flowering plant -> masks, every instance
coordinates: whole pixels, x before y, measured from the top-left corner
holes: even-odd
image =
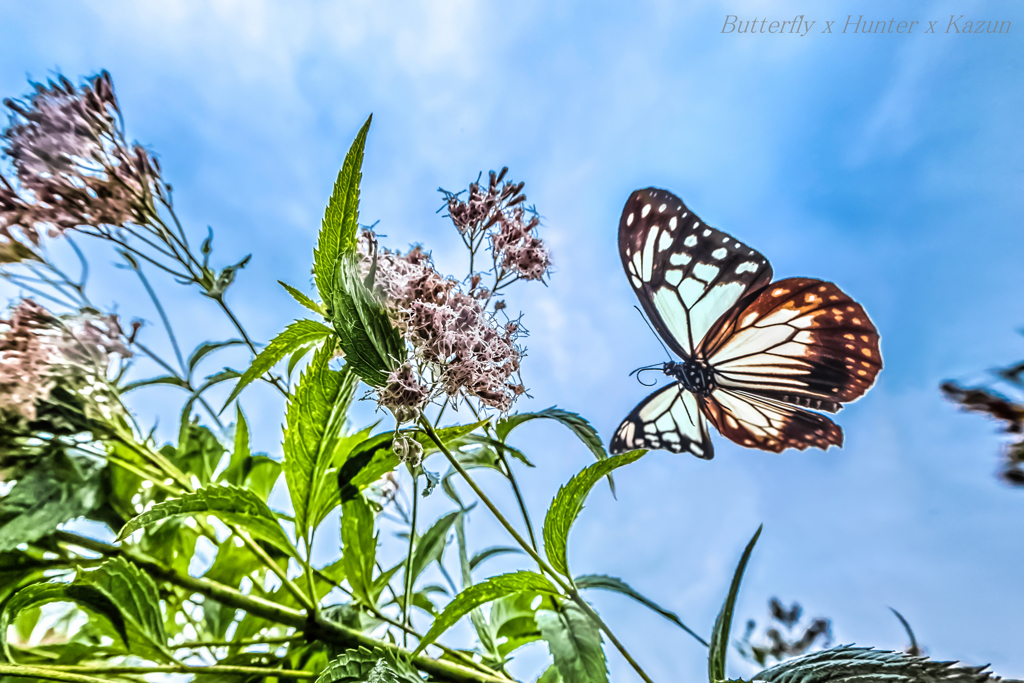
[[[593,487],[646,452],[609,456],[591,424],[562,408],[513,413],[516,401],[527,392],[523,321],[508,313],[511,286],[536,286],[552,273],[539,216],[505,168],[471,184],[465,193],[443,192],[444,209],[467,249],[468,269],[461,279],[440,274],[424,246],[394,251],[359,223],[360,168],[370,120],[360,129],[339,173],[313,255],[314,294],[283,286],[310,313],[258,347],[228,304],[226,294],[249,256],[218,271],[211,267],[212,234],[194,251],[155,156],[127,139],[110,77],[105,72],[77,87],[62,77],[21,101],[6,100],[12,119],[2,138],[14,176],[0,181],[0,273],[20,294],[0,326],[0,633],[5,658],[0,677],[92,683],[158,673],[188,674],[198,681],[422,682],[443,681],[590,683],[609,681],[606,640],[644,682],[652,680],[584,596],[596,588],[628,596],[670,620],[707,651],[710,682],[723,681],[734,602],[759,530],[743,553],[728,595],[707,640],[619,578],[571,572],[567,548],[571,529]],[[988,673],[900,654],[840,646],[807,655],[759,672],[757,681],[870,680],[859,676],[884,671],[887,680],[990,680]],[[562,486],[535,531],[515,471],[533,464],[512,442],[513,431],[534,420],[552,420],[571,430],[596,460]],[[127,333],[117,316],[103,313],[87,297],[85,260],[76,238],[110,245],[153,298],[175,359],[155,352],[150,330],[136,320]],[[185,359],[148,274],[155,271],[200,291],[226,318],[240,338],[203,342]],[[273,386],[286,401],[280,459],[254,452],[241,400],[256,381]],[[131,406],[134,396],[158,385],[180,388],[184,399],[176,442],[161,444]],[[516,544],[471,550],[467,532],[471,493]],[[483,489],[472,472],[494,471],[511,490],[519,510],[511,519]],[[249,349],[248,367],[198,376],[204,361],[229,347]],[[361,428],[351,424],[350,409],[357,398],[371,398],[387,420]],[[538,672],[521,671],[515,655],[531,643],[543,643],[551,657]],[[314,552],[314,539],[332,515],[339,520],[340,540],[325,559]],[[485,561],[516,551],[527,559],[517,570],[485,577]],[[420,515],[420,499],[446,495],[450,510],[427,525]],[[82,275],[72,279],[49,248],[64,243],[80,258]],[[223,407],[211,403],[214,387],[234,383]],[[473,638],[454,638],[448,630],[465,618]],[[139,376],[138,358],[162,369],[156,377]],[[233,403],[234,425],[225,425],[221,414]],[[65,606],[44,614],[48,602]]]

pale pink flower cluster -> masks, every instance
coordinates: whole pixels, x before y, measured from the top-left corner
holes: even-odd
[[[0,319],[0,411],[13,415],[19,415],[29,422],[36,419],[38,405],[49,397],[52,390],[63,378],[72,376],[85,377],[94,382],[103,380],[112,356],[131,357],[131,353],[124,343],[124,336],[116,316],[102,316],[92,311],[85,311],[74,317],[57,317],[32,300],[24,298],[13,310],[8,319]]]
[[[486,235],[490,240],[495,267],[526,280],[541,280],[551,269],[550,255],[545,244],[536,234],[541,220],[535,211],[524,209],[526,197],[522,192],[525,183],[514,184],[504,179],[508,169],[504,167],[500,173],[490,172],[488,185],[484,188],[478,182],[470,185],[466,199],[462,200],[457,194],[445,193],[449,215],[457,229],[472,248],[480,236]]]
[[[485,404],[506,413],[524,388],[512,378],[518,371],[522,352],[515,343],[520,331],[516,322],[500,326],[485,308],[487,291],[474,286],[467,294],[453,279],[444,277],[435,269],[429,256],[418,246],[404,254],[381,249],[376,255],[375,283],[386,297],[394,313],[395,320],[415,352],[415,360],[392,372],[389,383],[379,393],[380,402],[398,415],[420,410],[434,396],[442,393],[455,398],[462,392],[480,399]],[[373,236],[365,233],[360,248],[364,270],[368,274],[372,261]]]
[[[144,223],[152,209],[152,193],[163,194],[167,187],[161,182],[159,163],[141,146],[128,144],[120,127],[120,112],[109,74],[104,71],[77,88],[63,76],[45,85],[36,83],[34,94],[22,101],[7,99],[3,103],[11,112],[9,125],[2,133],[3,153],[11,160],[18,187],[0,176],[0,246],[17,240],[11,229],[16,227],[31,244],[38,246],[42,229],[54,236],[83,225],[122,226],[129,222]]]

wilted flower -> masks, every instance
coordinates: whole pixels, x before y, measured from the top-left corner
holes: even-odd
[[[109,74],[103,71],[78,88],[64,77],[46,85],[36,84],[34,94],[22,101],[3,100],[11,112],[9,125],[2,133],[4,155],[9,157],[15,172],[20,192],[5,180],[0,185],[0,243],[16,241],[11,229],[17,227],[32,245],[39,245],[41,227],[53,236],[83,225],[122,226],[128,222],[145,223],[153,212],[153,196],[165,193],[158,162],[141,146],[127,144],[120,126],[120,112]]]
[[[101,316],[97,311],[85,310],[74,316],[55,316],[32,300],[24,299],[13,310],[9,319],[0,319],[0,412],[32,421],[36,419],[40,404],[48,400],[57,386],[64,385],[73,394],[88,396],[91,403],[108,405],[112,402],[106,395],[106,373],[112,356],[130,357],[131,353],[126,346],[116,316]],[[100,412],[106,414],[110,408],[101,407]]]
[[[399,423],[411,421],[419,415],[423,407],[429,399],[430,387],[419,379],[410,364],[406,363],[389,374],[387,383],[380,389],[378,397],[379,403],[394,414]]]

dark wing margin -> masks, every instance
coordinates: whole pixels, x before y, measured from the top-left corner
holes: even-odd
[[[717,386],[809,408],[834,412],[864,394],[873,383],[882,367],[878,332],[862,307],[832,283],[808,278],[788,278],[771,284],[735,313],[719,322],[698,349],[698,355],[712,367]]]
[[[674,382],[651,394],[634,409],[618,428],[612,438],[609,450],[613,455],[637,449],[665,450],[677,453],[690,453],[700,458],[713,459],[713,449],[705,418],[700,409],[697,397]]]
[[[620,220],[619,233],[620,256],[628,278],[649,319],[669,347],[682,358],[691,358],[706,332],[745,295],[766,286],[772,278],[772,269],[763,255],[725,233],[710,227],[693,214],[677,196],[665,190],[647,188],[633,193],[627,201]]]
[[[725,437],[742,446],[778,453],[788,448],[803,450],[814,447],[826,450],[833,445],[841,447],[843,443],[843,433],[840,427],[823,415],[745,392],[716,389],[708,396],[700,397],[703,409],[708,418]]]

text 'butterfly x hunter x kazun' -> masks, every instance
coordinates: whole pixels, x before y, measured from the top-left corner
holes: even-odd
[[[619,426],[611,440],[610,452],[620,453],[635,449],[661,449],[710,459],[714,456],[707,421],[736,444],[776,452],[791,448],[842,446],[843,434],[839,426],[815,410],[833,413],[865,393],[882,368],[878,333],[862,307],[832,283],[808,278],[788,278],[772,283],[772,268],[764,256],[725,233],[706,225],[669,191],[650,188],[634,192],[626,203],[619,226],[619,251],[628,278],[655,330],[681,361],[671,361],[644,369],[660,369],[674,380],[642,401]]]

